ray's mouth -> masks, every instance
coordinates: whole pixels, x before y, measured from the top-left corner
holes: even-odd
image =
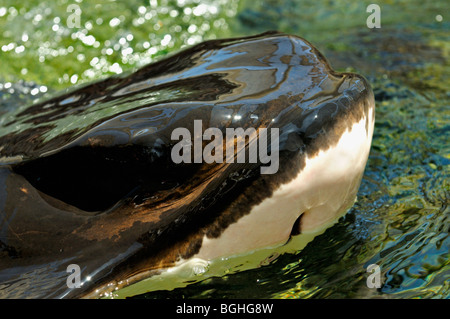
[[[289,238],[296,236],[301,234],[301,220],[304,214],[305,213],[301,213],[297,219],[295,221],[292,227],[292,229]]]

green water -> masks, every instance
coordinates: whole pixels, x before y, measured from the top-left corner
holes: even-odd
[[[450,207],[450,147],[448,141],[450,136],[449,73],[450,26],[447,1],[377,1],[381,9],[381,29],[368,29],[366,8],[372,1],[253,1],[248,0],[174,1],[31,1],[21,2],[0,0],[0,116],[32,100],[68,87],[137,68],[181,48],[207,39],[248,35],[275,29],[304,37],[320,49],[335,69],[353,71],[363,74],[371,82],[376,98],[376,125],[371,152],[356,204],[339,222],[295,254],[284,254],[265,266],[221,277],[209,278],[175,290],[151,292],[138,297],[155,298],[170,297],[205,298],[450,298],[450,292]],[[366,281],[369,274],[366,270],[369,264],[378,264],[381,271],[381,288],[367,288]],[[79,18],[80,26],[69,26]],[[69,10],[69,5],[76,5],[79,10]]]

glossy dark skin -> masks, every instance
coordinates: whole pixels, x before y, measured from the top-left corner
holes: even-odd
[[[14,120],[0,128],[0,186],[0,297],[95,297],[94,290],[112,281],[118,282],[147,271],[143,277],[171,265],[179,259],[191,256],[200,248],[203,236],[216,237],[228,226],[302,169],[305,154],[312,154],[333,144],[345,128],[368,112],[366,101],[373,97],[367,82],[362,77],[352,74],[339,74],[331,70],[322,55],[302,38],[275,33],[270,33],[252,37],[205,42],[132,73],[110,78],[82,87],[30,106],[19,113]],[[224,131],[228,127],[280,128],[280,167],[277,174],[261,176],[259,168],[260,163],[232,164],[174,164],[170,157],[171,147],[178,141],[172,141],[170,135],[174,128],[185,127],[192,130],[194,119],[202,119],[204,128],[217,127]],[[66,287],[67,266],[73,263],[80,265],[83,278],[90,274],[93,278],[77,290]],[[11,128],[20,124],[18,131]]]

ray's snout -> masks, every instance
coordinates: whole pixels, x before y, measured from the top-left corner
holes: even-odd
[[[340,114],[336,114],[336,122],[330,128],[323,141],[318,143],[323,145],[319,150],[315,150],[305,157],[305,167],[298,181],[291,186],[297,189],[298,195],[296,199],[301,205],[303,209],[300,225],[301,232],[310,232],[327,225],[348,210],[354,203],[362,178],[368,158],[373,134],[375,119],[375,106],[374,97],[369,84],[363,77],[353,74],[343,74],[346,78],[340,89],[340,96],[331,103],[341,109]]]
[[[329,227],[352,206],[355,200],[369,154],[374,126],[375,107],[373,94],[369,84],[363,77],[355,74],[336,74],[332,81],[339,84],[333,89],[325,93],[318,103],[309,109],[302,109],[300,121],[291,120],[295,125],[296,131],[286,130],[279,139],[285,141],[281,148],[285,151],[280,153],[280,175],[289,171],[289,177],[271,195],[252,208],[250,213],[228,227],[221,235],[219,239],[206,239],[197,257],[206,259],[215,258],[238,251],[242,253],[264,247],[276,246],[287,242],[292,235],[317,233]],[[288,139],[302,137],[299,143]],[[270,237],[266,234],[270,227]],[[295,167],[295,174],[290,170]]]

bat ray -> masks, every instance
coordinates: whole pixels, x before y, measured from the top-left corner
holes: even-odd
[[[19,107],[13,114],[4,115],[0,121],[0,298],[61,298],[100,297],[115,289],[124,287],[190,261],[209,261],[231,256],[240,256],[269,247],[281,246],[297,236],[311,234],[328,226],[346,211],[354,202],[369,154],[375,119],[374,97],[368,82],[359,74],[334,72],[322,54],[301,37],[274,32],[249,37],[206,41],[136,70],[77,87],[29,105]],[[201,134],[211,127],[225,133],[230,128],[278,130],[277,144],[267,143],[267,154],[277,154],[277,171],[272,174],[261,174],[262,161],[174,162],[171,153],[179,141],[172,138],[174,129],[184,128],[193,134],[183,142],[193,147],[198,134],[194,132],[194,122],[201,120]],[[69,289],[67,267],[73,264],[80,266],[82,287]],[[236,136],[230,143],[244,145],[240,151],[251,155],[254,141],[260,146],[261,135],[249,138]],[[205,147],[209,142],[203,138],[201,146]]]

